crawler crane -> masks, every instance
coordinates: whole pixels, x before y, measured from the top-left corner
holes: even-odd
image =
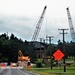
[[[72,20],[70,13],[69,8],[66,8],[68,17],[69,24],[71,35],[73,43],[74,41],[75,43],[75,33],[73,25]]]
[[[45,6],[43,10],[42,14],[36,26],[36,28],[32,38],[32,41],[36,41],[40,31],[44,17],[47,6]]]

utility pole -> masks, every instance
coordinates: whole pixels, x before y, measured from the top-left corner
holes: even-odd
[[[43,39],[44,38],[39,38],[40,40],[40,61],[42,57],[41,52],[41,43]]]
[[[39,38],[40,40],[40,61],[42,57],[43,58],[43,62],[46,63],[46,49],[45,42],[46,44],[46,39],[42,38]],[[45,43],[44,44],[44,58],[41,54],[42,54],[41,47],[41,42]]]
[[[57,30],[62,30],[62,33],[59,33],[63,35],[63,46],[64,56],[65,54],[66,56],[65,49],[65,43],[64,38],[64,34],[68,34],[64,32],[66,31],[64,30],[69,30],[67,29],[59,29]],[[65,60],[65,56],[64,57],[64,61],[63,59],[64,67],[64,72],[66,72],[66,67]]]
[[[43,61],[46,65],[46,48],[45,43],[45,39],[43,39],[44,47],[44,54]]]
[[[50,54],[51,62],[50,60],[51,66],[51,70],[52,68],[52,54],[51,45],[51,41],[54,36],[47,36],[47,38],[49,38],[50,50]]]

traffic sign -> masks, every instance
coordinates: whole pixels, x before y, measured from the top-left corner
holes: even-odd
[[[58,49],[53,55],[57,61],[60,61],[64,56],[65,55],[61,52],[62,51]]]

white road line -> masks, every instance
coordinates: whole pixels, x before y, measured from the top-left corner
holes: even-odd
[[[21,74],[30,75],[26,73],[18,69],[17,68],[18,71],[17,72]]]
[[[18,69],[18,70],[24,74],[28,75],[30,75],[26,73]],[[31,74],[40,75],[40,74],[35,73],[31,72],[30,71]],[[28,72],[28,71],[27,70],[27,72]]]
[[[3,70],[5,69],[0,69],[0,74]]]

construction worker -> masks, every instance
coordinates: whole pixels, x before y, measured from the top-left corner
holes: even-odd
[[[28,68],[32,67],[31,66],[31,63],[29,59],[27,63]]]

